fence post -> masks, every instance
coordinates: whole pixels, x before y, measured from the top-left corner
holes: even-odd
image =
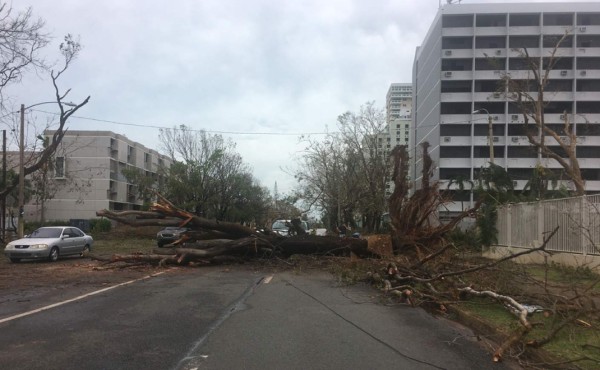
[[[511,247],[513,246],[512,241],[512,226],[511,224],[512,208],[511,204],[509,204],[505,206],[506,221],[506,226],[504,231],[507,243],[507,247]]]
[[[591,235],[590,224],[590,220],[589,209],[587,206],[587,196],[580,196],[580,209],[581,215],[580,219],[581,225],[579,226],[580,230],[580,240],[582,252],[584,257],[587,255],[588,246]]]
[[[540,200],[536,202],[536,210],[535,215],[536,213],[537,229],[537,243],[536,247],[538,247],[542,245],[544,240],[545,225],[544,224],[544,214],[545,206],[544,202]]]

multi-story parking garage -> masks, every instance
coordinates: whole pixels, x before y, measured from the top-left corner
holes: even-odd
[[[411,175],[418,182],[420,175],[419,143],[427,141],[431,144],[430,153],[437,166],[434,177],[446,183],[454,178],[476,179],[480,169],[488,164],[493,153],[495,164],[505,167],[512,178],[516,189],[522,189],[538,164],[558,171],[561,167],[556,161],[541,157],[530,145],[523,130],[523,118],[518,107],[512,102],[509,95],[499,90],[501,77],[508,74],[514,79],[529,79],[528,65],[522,54],[523,49],[543,67],[559,39],[567,32],[566,37],[557,50],[558,60],[550,74],[550,82],[546,89],[545,124],[560,131],[566,111],[577,135],[577,154],[588,192],[600,192],[600,9],[597,3],[565,3],[474,4],[455,4],[441,7],[422,45],[417,49],[413,72],[413,142],[412,155],[415,159]],[[461,204],[456,201],[453,210],[460,210]],[[490,139],[493,143],[493,151],[490,150]]]

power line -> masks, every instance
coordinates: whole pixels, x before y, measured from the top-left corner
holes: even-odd
[[[192,129],[187,126],[186,127],[189,131],[213,133],[216,134],[243,135],[261,135],[284,136],[320,135],[335,134],[335,132],[306,132],[302,133],[296,132],[253,132],[231,131],[210,130],[202,129]],[[113,124],[126,126],[150,128],[163,129],[167,130],[173,128],[171,127],[151,124],[140,124],[108,120],[89,117],[77,116],[73,115],[70,117],[79,119]],[[54,115],[59,115],[58,113],[50,112],[37,109],[33,111]]]

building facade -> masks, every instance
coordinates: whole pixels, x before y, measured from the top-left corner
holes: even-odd
[[[564,126],[565,110],[577,136],[577,154],[588,192],[600,192],[600,10],[597,3],[530,3],[500,4],[454,4],[441,7],[425,39],[416,52],[413,69],[414,107],[411,155],[414,159],[411,174],[417,187],[421,176],[419,143],[430,142],[430,155],[438,166],[433,177],[447,184],[455,178],[476,179],[480,169],[488,165],[492,153],[496,164],[506,168],[516,190],[523,189],[537,164],[558,171],[562,168],[556,161],[542,157],[532,149],[523,130],[523,117],[516,104],[512,102],[510,94],[499,90],[501,78],[507,75],[514,79],[527,79],[531,77],[522,54],[524,49],[543,68],[560,38],[567,33],[566,37],[557,50],[558,59],[550,73],[550,81],[546,95],[545,124],[557,129]],[[455,192],[455,200],[469,201],[469,194],[464,200]],[[460,201],[452,205],[455,211],[461,209]]]
[[[108,131],[67,131],[56,152],[52,167],[45,182],[51,196],[43,205],[44,219],[50,220],[90,219],[96,217],[96,211],[103,209],[116,210],[140,210],[143,202],[138,196],[138,188],[128,181],[123,173],[124,169],[135,169],[155,179],[157,184],[164,180],[164,169],[170,168],[171,160],[167,157],[121,135]],[[42,202],[32,199],[25,208],[25,221],[35,221],[41,219],[42,209]],[[47,137],[51,137],[55,131],[48,130],[43,134]],[[28,181],[36,181],[32,177]]]

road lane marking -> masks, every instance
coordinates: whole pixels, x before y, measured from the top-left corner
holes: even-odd
[[[10,321],[37,313],[47,310],[69,303],[89,297],[98,294],[111,290],[115,288],[130,284],[163,274],[165,271],[156,273],[137,279],[132,280],[112,286],[88,293],[77,297],[53,304],[36,309],[2,319],[0,319],[0,324],[6,322]]]
[[[271,276],[266,277],[263,282],[265,284],[269,284],[272,279],[273,279],[273,275],[269,275]]]

